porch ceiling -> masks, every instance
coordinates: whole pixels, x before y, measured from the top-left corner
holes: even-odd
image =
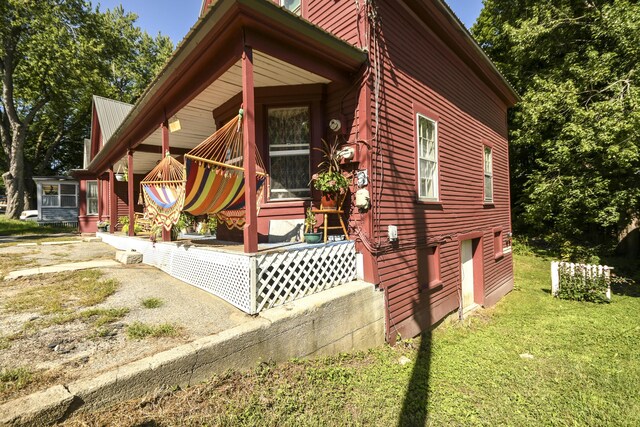
[[[193,148],[213,133],[216,129],[212,114],[212,111],[242,91],[242,62],[238,60],[219,78],[201,92],[176,114],[181,126],[181,130],[169,134],[169,147],[179,149],[178,156],[185,150]],[[264,87],[329,83],[327,79],[264,53],[254,50],[254,81],[255,87]],[[162,156],[158,152],[142,152],[134,149],[134,173],[148,173],[157,163]],[[161,129],[159,128],[141,142],[141,145],[161,147]],[[125,165],[126,158],[119,160]]]

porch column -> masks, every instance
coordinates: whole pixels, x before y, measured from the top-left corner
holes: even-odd
[[[129,149],[128,154],[128,175],[127,179],[128,187],[128,207],[129,225],[128,236],[134,236],[135,211],[134,207],[136,202],[134,195],[134,179],[133,166],[134,168],[133,159],[133,151]]]
[[[168,124],[166,120],[161,124],[162,136],[162,148],[161,152],[163,160],[169,151],[169,133]],[[171,241],[171,232],[162,227],[162,241]]]
[[[111,164],[109,171],[109,208],[110,220],[109,231],[112,235],[115,231],[115,227],[117,223],[118,218],[117,213],[117,200],[115,192],[115,181],[114,168]]]
[[[243,116],[243,135],[245,190],[245,205],[246,223],[243,231],[244,253],[250,253],[257,252],[258,246],[257,214],[256,207],[257,192],[255,176],[256,178],[255,116],[253,62],[252,49],[250,46],[244,46],[242,57],[242,82],[243,104],[244,115]]]

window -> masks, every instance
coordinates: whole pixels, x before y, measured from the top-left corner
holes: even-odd
[[[492,160],[492,148],[484,145],[484,202],[493,202],[493,183]]]
[[[438,201],[438,163],[437,140],[437,123],[420,114],[417,114],[417,140],[418,166],[418,200],[433,201]]]
[[[301,15],[301,5],[302,1],[300,0],[281,0],[280,2],[281,6],[297,15]]]
[[[46,185],[42,185],[42,207],[77,207],[77,186],[74,184],[48,184]]]
[[[310,138],[310,113],[308,107],[296,107],[294,108],[268,108],[267,128],[269,148],[270,199],[290,199],[310,196],[309,182],[310,178],[309,170]]]
[[[436,288],[442,284],[440,273],[440,246],[438,245],[418,249],[418,275],[421,289],[432,289]]]
[[[76,192],[77,190],[77,186],[72,184],[60,184],[60,207],[77,207],[77,196]]]
[[[56,183],[56,185],[42,185],[42,207],[59,207],[59,187]]]
[[[87,215],[98,215],[98,190],[97,181],[88,181],[87,184],[86,196],[87,208]]]
[[[493,231],[494,254],[495,259],[499,259],[499,258],[503,257],[503,246],[502,231],[503,230],[494,228]]]

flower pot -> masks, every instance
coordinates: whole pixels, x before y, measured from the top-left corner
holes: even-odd
[[[117,173],[114,175],[116,180],[122,182],[120,181],[124,181],[124,174],[121,173]]]
[[[99,226],[98,229],[98,231],[103,232],[107,232],[108,230],[108,226]]]
[[[323,234],[321,233],[304,233],[304,238],[305,242],[310,244],[315,243],[320,243],[322,240]]]
[[[336,209],[338,204],[338,198],[339,194],[337,193],[327,193],[323,192],[321,202],[321,208],[324,209]]]

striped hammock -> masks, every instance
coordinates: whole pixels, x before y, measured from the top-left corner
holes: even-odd
[[[195,215],[214,215],[230,228],[242,228],[245,223],[245,208],[244,210],[245,183],[243,159],[242,109],[240,114],[184,156],[186,176],[184,204],[183,210]],[[257,192],[257,208],[259,208],[266,177],[264,165],[257,149],[256,154],[257,171],[255,176]]]
[[[185,193],[184,188],[184,172],[183,165],[168,154],[165,157],[141,182],[141,192],[147,211],[150,220],[168,230],[178,222],[184,202]]]

